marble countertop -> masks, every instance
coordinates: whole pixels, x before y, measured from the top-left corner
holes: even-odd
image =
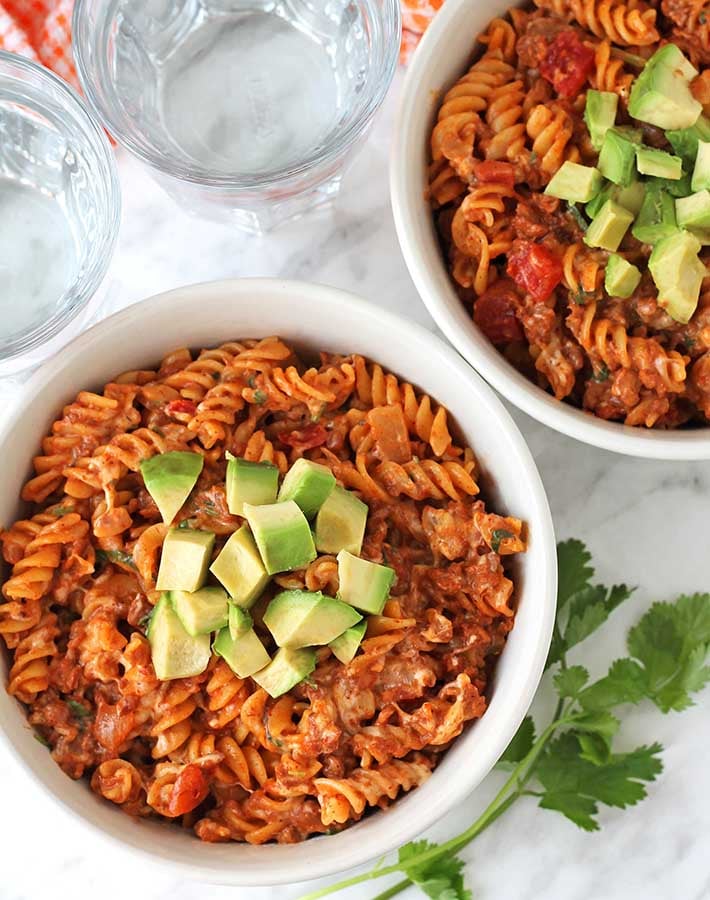
[[[707,900],[710,896],[707,843],[710,832],[710,766],[706,763],[710,732],[710,690],[687,712],[665,716],[647,706],[626,715],[621,741],[626,748],[659,739],[665,746],[665,768],[642,805],[627,811],[603,810],[600,833],[582,833],[556,813],[541,810],[526,798],[464,852],[467,880],[477,900]],[[169,201],[136,163],[119,153],[125,207],[119,245],[108,276],[103,313],[169,288],[197,281],[240,276],[280,276],[324,282],[356,292],[435,329],[407,273],[396,239],[388,196],[387,155],[399,85],[397,81],[367,143],[348,172],[335,210],[314,214],[263,238],[243,236],[224,227],[192,219]],[[600,579],[638,584],[636,595],[577,657],[594,670],[622,653],[625,631],[652,601],[707,588],[710,582],[707,512],[710,499],[710,463],[666,463],[624,458],[574,442],[512,411],[536,459],[548,492],[558,536],[583,538],[593,552]],[[70,821],[36,790],[13,760],[3,753],[0,766],[2,858],[1,900],[50,897],[54,900],[220,900],[237,896],[246,900],[291,900],[305,891],[305,886],[250,890],[185,882],[161,867],[123,856]],[[494,793],[500,777],[494,774],[464,803],[429,832],[433,840],[453,836],[469,824]],[[374,886],[352,890],[346,897],[360,900],[375,894]]]

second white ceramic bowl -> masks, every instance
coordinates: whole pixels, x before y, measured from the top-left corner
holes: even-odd
[[[402,251],[414,283],[435,321],[454,346],[496,390],[533,418],[566,435],[605,449],[640,457],[675,460],[710,459],[710,428],[672,431],[654,431],[606,421],[556,400],[516,370],[488,340],[473,322],[453,288],[439,245],[426,195],[429,140],[442,94],[464,72],[473,60],[476,37],[494,16],[504,15],[510,3],[504,0],[482,3],[469,0],[447,0],[427,31],[412,60],[405,80],[398,121],[395,127],[390,166],[391,194],[395,223]]]
[[[209,348],[231,339],[277,335],[305,350],[364,354],[423,389],[448,407],[465,441],[473,447],[480,464],[486,499],[497,512],[515,514],[526,521],[530,536],[528,553],[520,556],[516,575],[518,614],[497,669],[486,715],[458,738],[425,785],[340,834],[315,838],[302,845],[204,844],[181,828],[144,820],[136,822],[92,793],[85,781],[73,782],[60,770],[33,736],[20,705],[0,688],[0,734],[28,772],[27,803],[32,803],[32,791],[46,791],[78,822],[113,840],[116,845],[170,866],[174,872],[200,880],[241,885],[271,885],[313,879],[365,862],[405,843],[463,801],[490,770],[511,739],[530,704],[540,678],[549,645],[556,601],[556,556],[552,523],[544,491],[531,455],[518,430],[496,396],[450,348],[428,332],[354,296],[332,288],[296,282],[257,279],[196,285],[156,296],[111,317],[79,337],[39,371],[28,384],[23,399],[0,432],[0,456],[3,460],[3,490],[0,496],[0,522],[9,523],[22,512],[18,496],[43,435],[62,408],[80,389],[97,388],[122,371],[151,366],[170,350],[183,346]],[[4,685],[8,659],[0,653],[0,674]],[[12,838],[4,849],[12,853]]]

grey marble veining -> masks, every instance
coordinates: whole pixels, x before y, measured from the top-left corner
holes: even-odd
[[[710,892],[707,844],[710,833],[710,769],[706,757],[710,734],[710,692],[706,691],[691,711],[665,716],[646,706],[626,714],[620,740],[624,748],[659,740],[665,745],[664,770],[642,805],[627,811],[604,809],[601,832],[584,834],[561,817],[523,800],[466,851],[467,878],[478,900],[709,900]],[[136,164],[122,156],[120,162],[124,196],[124,218],[118,250],[109,275],[106,305],[115,308],[162,290],[195,281],[244,275],[279,275],[321,281],[349,289],[434,328],[408,276],[397,246],[388,199],[387,162],[397,84],[368,142],[349,171],[336,210],[303,219],[262,240],[189,218],[162,195]],[[514,411],[515,418],[533,450],[548,492],[559,537],[578,536],[590,544],[601,580],[637,584],[636,595],[576,657],[596,674],[624,650],[625,631],[654,599],[669,599],[679,592],[710,589],[708,510],[710,502],[710,463],[666,463],[628,459],[576,443]],[[47,798],[40,796],[13,761],[3,756],[0,766],[2,858],[1,900],[50,897],[54,900],[204,900],[296,898],[305,887],[251,890],[187,883],[162,868],[128,858],[58,812]],[[473,796],[430,831],[432,839],[448,838],[467,826],[495,792],[500,776],[492,774]],[[349,892],[348,897],[363,900],[386,886],[380,883]]]

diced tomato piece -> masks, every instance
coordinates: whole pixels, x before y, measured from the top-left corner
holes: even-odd
[[[561,282],[563,275],[562,261],[551,251],[545,245],[524,240],[515,241],[513,249],[508,256],[507,267],[507,273],[521,289],[535,300],[540,302],[548,299],[557,285]]]
[[[476,300],[474,306],[474,320],[491,342],[495,344],[504,344],[514,341],[522,340],[524,336],[522,327],[515,314],[517,295],[514,283],[509,278],[501,278]]]
[[[169,403],[167,407],[167,413],[172,416],[180,414],[186,414],[192,416],[196,415],[197,407],[195,403],[191,401],[183,399],[179,399]]]
[[[501,183],[512,188],[515,183],[515,171],[514,167],[511,163],[491,160],[476,162],[473,167],[474,173],[479,182],[486,183]]]
[[[178,774],[173,786],[168,806],[168,814],[173,817],[181,816],[195,809],[206,797],[209,789],[207,782],[199,766],[190,763]]]
[[[326,442],[328,434],[325,428],[319,424],[313,424],[303,428],[283,433],[279,435],[281,441],[295,449],[302,452],[322,445]]]
[[[540,64],[540,72],[543,77],[550,82],[557,93],[563,97],[574,97],[580,92],[593,65],[595,56],[593,49],[582,43],[576,31],[570,29],[560,32],[550,45],[546,55]]]

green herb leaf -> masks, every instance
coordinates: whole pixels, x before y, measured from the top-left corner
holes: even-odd
[[[59,517],[75,512],[74,508],[69,506],[56,506],[58,507],[53,507],[48,510],[51,514],[57,517]]]
[[[626,658],[615,661],[609,669],[607,675],[587,687],[579,696],[579,702],[585,709],[592,710],[609,709],[625,703],[637,704],[647,696],[647,691],[645,674],[640,665],[633,660]]]
[[[701,689],[710,679],[710,666],[705,665],[710,643],[710,594],[697,594],[690,596],[681,596],[676,603],[655,603],[629,633],[627,643],[630,654],[641,664],[644,672],[647,696],[664,712],[682,710],[693,704],[690,694]]]
[[[504,752],[499,762],[504,768],[506,764],[514,764],[520,762],[531,750],[535,740],[535,729],[533,719],[529,716],[525,716],[515,735]]]
[[[571,215],[580,229],[585,233],[589,224],[575,203],[567,202],[567,210]]]
[[[564,634],[564,638],[567,649],[583,641],[603,624],[614,609],[622,602],[630,597],[633,590],[622,584],[613,586],[610,590],[600,585],[588,587],[577,593],[571,600],[569,606],[569,615]]]
[[[587,586],[594,573],[594,568],[588,564],[591,562],[591,555],[584,544],[575,538],[559,543],[557,548],[558,570],[558,612],[562,610],[573,595]]]
[[[258,388],[254,393],[254,403],[261,405],[266,402],[268,396],[266,392]]]
[[[602,383],[609,378],[610,372],[606,364],[602,363],[601,367],[592,374],[592,380],[597,383]]]
[[[575,291],[571,291],[569,295],[576,306],[586,306],[593,294],[584,290],[583,288],[579,287]]]
[[[73,716],[78,719],[84,719],[92,716],[92,712],[77,701],[70,699],[66,701],[66,702]]]
[[[100,549],[96,551],[96,559],[104,563],[113,562],[125,565],[133,569],[137,569],[132,554],[119,550],[106,550]]]
[[[147,632],[154,612],[156,607],[153,607],[150,611],[140,618],[137,624],[144,632]]]
[[[553,677],[553,681],[560,697],[567,698],[575,698],[585,685],[589,678],[589,673],[583,666],[577,665],[571,667],[559,670]]]
[[[416,863],[417,858],[438,845],[425,840],[421,840],[404,845],[399,851],[399,861],[409,879],[419,887],[425,895],[436,900],[471,900],[471,892],[465,888],[463,878],[464,862],[456,856],[448,854],[419,866]]]
[[[45,747],[51,750],[51,745],[47,739],[37,731],[33,731],[33,738],[39,743]]]
[[[182,530],[189,529],[193,527],[190,519],[183,519],[178,523],[177,528]]]
[[[503,540],[512,538],[515,536],[511,531],[504,529],[494,529],[491,534],[491,548],[494,553],[499,553],[500,545]]]
[[[582,748],[576,734],[568,732],[548,744],[539,761],[537,775],[545,790],[540,802],[541,807],[558,811],[585,830],[597,830],[599,826],[595,818],[599,803],[621,808],[636,804],[646,796],[645,782],[653,781],[662,770],[662,764],[658,756],[663,750],[660,744],[640,747],[628,753],[611,754],[607,762],[596,765],[581,755]]]

